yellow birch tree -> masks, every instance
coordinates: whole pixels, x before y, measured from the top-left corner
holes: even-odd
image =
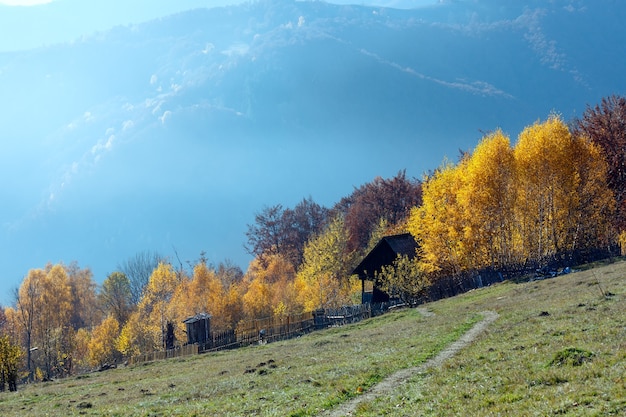
[[[489,266],[494,267],[501,267],[515,262],[513,247],[514,228],[511,222],[513,215],[513,208],[516,199],[514,181],[515,169],[513,152],[509,139],[500,129],[493,133],[484,137],[468,159],[464,171],[464,180],[458,194],[458,200],[464,221],[463,246],[468,268],[477,269]]]
[[[583,136],[572,136],[573,162],[578,179],[576,191],[579,205],[572,211],[571,220],[567,222],[571,236],[571,251],[582,250],[602,247],[606,247],[616,239],[616,231],[612,220],[616,212],[616,199],[610,187],[608,179],[609,166],[604,157],[600,146]]]
[[[140,317],[133,325],[145,326],[147,331],[152,337],[155,349],[159,349],[165,347],[165,338],[168,322],[176,325],[176,317],[173,316],[169,304],[176,292],[179,281],[177,274],[171,264],[167,263],[161,262],[151,275],[143,296],[138,306]]]
[[[252,319],[265,318],[271,316],[272,307],[271,303],[270,286],[265,277],[265,266],[268,261],[264,256],[263,261],[257,257],[252,260],[244,277],[245,292],[242,296],[242,302],[245,316],[248,320]],[[270,257],[275,255],[269,255]]]
[[[89,350],[89,355],[90,363],[95,366],[102,366],[106,364],[114,364],[120,359],[121,355],[116,346],[116,341],[119,337],[120,329],[118,321],[112,316],[108,316],[93,330],[91,338],[88,344]]]
[[[69,320],[72,312],[72,296],[69,278],[63,265],[58,264],[47,267],[47,272],[41,283],[41,290],[38,302],[40,306],[40,310],[35,319],[35,333],[42,361],[43,370],[47,378],[70,373],[72,365],[73,341],[73,334],[70,330]]]
[[[353,253],[348,252],[348,239],[344,225],[343,217],[335,217],[323,232],[306,243],[304,250],[303,262],[297,274],[294,285],[298,300],[303,307],[304,311],[312,311],[319,308],[337,307],[352,303],[352,296],[354,292],[358,292],[358,282],[349,277],[350,269],[354,262]]]
[[[24,332],[24,340],[27,356],[26,361],[30,379],[32,379],[34,374],[33,361],[33,348],[37,348],[35,337],[37,318],[41,313],[42,306],[40,300],[43,283],[46,273],[43,269],[31,269],[21,284],[16,297],[16,316]]]
[[[517,170],[517,200],[515,218],[520,235],[521,251],[528,262],[542,264],[555,257],[572,252],[588,245],[597,245],[600,233],[606,235],[607,216],[614,210],[614,202],[606,182],[607,165],[603,160],[597,147],[583,137],[574,137],[559,116],[551,115],[544,123],[538,122],[522,131],[514,151]]]
[[[446,162],[429,177],[423,183],[422,205],[412,209],[407,227],[409,231],[420,245],[420,268],[426,273],[438,275],[456,275],[466,268],[468,264],[466,249],[463,239],[465,234],[465,216],[458,199],[459,192],[463,186],[464,174],[467,161],[463,160],[457,165]]]

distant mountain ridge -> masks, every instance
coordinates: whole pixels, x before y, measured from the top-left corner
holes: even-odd
[[[454,159],[458,149],[472,149],[484,132],[501,127],[514,138],[522,127],[555,111],[570,119],[607,94],[622,93],[626,57],[621,52],[626,4],[618,1],[560,0],[550,2],[452,1],[412,10],[337,5],[314,1],[269,0],[211,9],[202,8],[139,24],[122,26],[73,42],[28,51],[0,53],[1,131],[7,144],[0,157],[3,199],[12,203],[1,211],[3,245],[12,248],[0,259],[14,265],[11,280],[48,261],[75,260],[94,269],[99,280],[120,261],[140,250],[153,249],[168,253],[174,245],[189,259],[204,249],[214,261],[229,257],[244,266],[248,258],[241,249],[246,225],[264,205],[279,203],[291,205],[307,195],[328,206],[377,175],[391,176],[404,167],[414,177],[437,166],[445,155]]]

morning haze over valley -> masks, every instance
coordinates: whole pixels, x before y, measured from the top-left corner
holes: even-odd
[[[0,398],[0,415],[76,412],[97,415],[414,415],[472,415],[620,414],[624,413],[624,256],[626,252],[626,58],[623,49],[626,2],[611,0],[338,0],[164,1],[0,0],[0,194],[0,390],[25,392]]]

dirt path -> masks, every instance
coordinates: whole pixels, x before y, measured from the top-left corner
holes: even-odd
[[[361,402],[369,402],[380,396],[390,393],[398,386],[406,381],[413,376],[423,372],[430,368],[439,367],[446,360],[454,356],[462,349],[469,344],[492,323],[498,318],[498,313],[491,311],[486,311],[481,313],[484,318],[456,341],[447,347],[436,356],[419,366],[401,370],[391,375],[373,387],[362,395],[358,396],[334,409],[322,414],[325,417],[339,417],[352,416],[354,411]]]

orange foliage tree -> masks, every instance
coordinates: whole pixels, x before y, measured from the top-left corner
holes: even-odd
[[[297,302],[293,284],[295,273],[291,262],[281,255],[274,255],[267,257],[262,263],[258,258],[252,261],[244,278],[244,283],[246,290],[242,298],[245,317],[249,319],[268,317],[275,315],[281,316],[299,311],[300,307]]]

